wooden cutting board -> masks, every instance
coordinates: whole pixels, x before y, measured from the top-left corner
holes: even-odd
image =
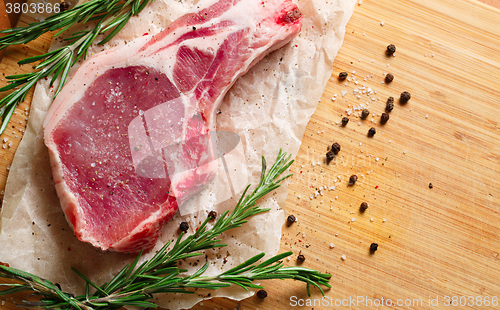
[[[345,41],[335,61],[332,75],[320,103],[307,128],[300,151],[292,168],[294,174],[287,199],[287,213],[297,215],[298,221],[289,227],[284,224],[281,251],[293,250],[295,254],[286,264],[293,265],[299,252],[306,256],[303,266],[331,273],[333,288],[326,293],[327,299],[321,301],[317,290],[308,301],[303,283],[272,281],[265,282],[269,297],[263,301],[253,298],[242,301],[239,309],[289,309],[304,302],[307,309],[326,309],[341,304],[353,308],[370,308],[391,302],[393,308],[445,308],[447,302],[466,308],[493,308],[500,297],[500,158],[500,94],[500,10],[473,0],[364,0],[357,8],[347,27]],[[9,129],[0,138],[13,141],[13,146],[0,150],[0,188],[4,187],[7,171],[26,122],[25,110],[31,99],[29,95],[26,101],[20,105]],[[45,36],[30,45],[8,48],[0,65],[1,73],[12,74],[30,70],[15,64],[19,59],[47,50],[50,38]],[[336,126],[348,110],[368,101],[371,115],[362,121],[352,113],[347,127]],[[219,298],[197,305],[195,309],[234,309],[239,303]],[[328,146],[337,141],[342,146],[339,155],[328,165],[322,164]],[[389,96],[397,98],[388,123],[381,126],[379,120]],[[412,98],[405,106],[398,102],[401,91],[410,91]],[[377,92],[369,96],[361,91],[359,100],[353,91],[363,86]],[[387,56],[384,51],[390,42],[397,47],[396,56]],[[347,187],[347,180],[352,173],[359,177],[354,187]],[[314,199],[314,193],[321,187],[335,185],[337,190],[325,190]],[[348,71],[350,81],[340,81],[336,78],[341,71]],[[396,77],[391,84],[381,83],[389,71]],[[370,126],[378,131],[372,139],[366,136]],[[370,205],[364,213],[360,213],[359,206],[364,201]],[[10,298],[1,309],[15,309]],[[378,250],[370,255],[370,243],[378,243]],[[22,15],[21,24],[32,21],[29,16]],[[18,303],[28,295],[19,294],[14,301]],[[500,7],[500,1],[485,1]]]

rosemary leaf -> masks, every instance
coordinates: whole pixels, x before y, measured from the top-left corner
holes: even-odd
[[[282,260],[293,253],[285,252],[258,263],[266,254],[261,253],[252,257],[235,267],[214,277],[202,276],[210,265],[206,263],[190,276],[185,274],[187,270],[178,268],[177,263],[185,258],[201,255],[200,251],[224,246],[217,237],[229,229],[243,225],[248,218],[267,210],[255,205],[256,201],[279,186],[277,180],[281,182],[289,176],[278,178],[294,162],[280,150],[275,163],[266,174],[266,160],[262,159],[262,174],[259,183],[252,193],[248,194],[248,186],[232,212],[224,212],[210,229],[207,225],[209,218],[204,221],[196,233],[188,236],[182,232],[170,250],[171,241],[167,243],[149,260],[137,267],[141,252],[132,263],[126,266],[109,282],[99,286],[73,268],[74,272],[86,282],[85,294],[77,297],[64,293],[51,282],[17,269],[0,266],[0,277],[8,277],[24,282],[24,284],[4,284],[8,289],[0,291],[0,295],[13,293],[22,290],[30,290],[42,294],[45,298],[39,302],[25,302],[24,307],[39,307],[68,310],[73,309],[92,310],[116,309],[122,306],[158,307],[150,301],[154,294],[177,293],[194,294],[193,289],[205,288],[214,290],[234,285],[246,290],[264,288],[253,282],[257,280],[280,279],[293,279],[306,283],[306,292],[310,294],[310,287],[315,286],[324,296],[323,286],[331,288],[328,281],[332,275],[301,267],[284,267]],[[90,293],[90,287],[95,289],[94,293]]]
[[[6,86],[0,88],[0,92],[15,90],[0,100],[0,115],[2,122],[0,129],[0,135],[4,131],[17,105],[22,102],[31,88],[38,80],[51,76],[50,87],[59,77],[59,84],[55,92],[54,98],[59,94],[67,79],[70,68],[81,58],[85,59],[88,49],[95,40],[97,36],[114,28],[99,44],[107,42],[119,32],[133,15],[137,15],[147,4],[151,0],[129,0],[125,2],[118,0],[92,0],[85,3],[77,5],[73,8],[50,16],[43,21],[32,23],[27,26],[8,29],[0,31],[4,36],[0,37],[0,50],[12,45],[28,43],[46,33],[58,30],[54,36],[59,36],[78,23],[83,24],[90,21],[97,21],[91,29],[77,32],[67,39],[71,42],[68,46],[37,56],[30,57],[17,62],[21,65],[41,61],[35,68],[35,72],[15,75],[6,77],[10,80]]]

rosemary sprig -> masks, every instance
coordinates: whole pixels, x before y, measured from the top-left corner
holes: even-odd
[[[91,281],[77,270],[73,269],[86,283],[85,295],[75,296],[64,292],[50,281],[14,268],[0,266],[0,277],[16,279],[22,283],[0,285],[9,287],[0,292],[0,296],[26,290],[34,292],[43,296],[39,302],[24,301],[23,307],[54,309],[73,309],[84,310],[117,309],[126,305],[145,307],[158,307],[150,301],[155,293],[181,293],[192,294],[195,288],[214,289],[236,285],[245,289],[262,287],[252,282],[257,280],[278,279],[292,279],[307,283],[307,293],[310,294],[310,286],[316,287],[324,294],[321,286],[332,287],[327,283],[331,275],[321,273],[315,270],[301,267],[284,267],[282,260],[293,253],[288,252],[277,255],[259,264],[257,262],[263,258],[264,253],[259,254],[231,269],[213,277],[203,276],[209,265],[205,264],[192,275],[184,275],[188,271],[177,266],[179,260],[201,255],[200,251],[226,246],[218,238],[221,233],[244,224],[249,217],[269,210],[255,205],[258,199],[279,187],[279,183],[291,175],[278,178],[293,162],[287,154],[280,151],[275,163],[267,173],[266,160],[262,158],[262,173],[259,183],[252,193],[247,195],[248,186],[233,211],[227,211],[222,214],[212,227],[208,227],[209,217],[204,221],[195,234],[186,237],[182,232],[170,250],[170,242],[165,245],[149,260],[138,266],[141,252],[132,263],[124,267],[111,281],[99,286]]]
[[[51,76],[50,88],[60,76],[59,84],[54,94],[54,99],[65,84],[69,70],[78,60],[85,57],[90,46],[99,34],[112,30],[99,44],[104,44],[117,34],[125,25],[132,15],[137,15],[147,4],[151,0],[128,0],[124,2],[120,0],[93,0],[76,6],[69,10],[52,15],[43,21],[31,24],[25,27],[18,27],[0,31],[0,34],[7,34],[0,38],[0,50],[11,45],[24,44],[37,38],[46,32],[59,30],[54,36],[58,36],[77,23],[84,23],[95,20],[97,21],[91,29],[80,31],[65,40],[71,42],[69,45],[41,55],[27,58],[17,62],[20,65],[42,61],[34,67],[35,71],[23,74],[7,76],[8,84],[0,89],[0,93],[17,88],[0,100],[0,117],[2,117],[2,124],[0,128],[0,135],[4,131],[17,105],[24,100],[28,92],[37,81]]]

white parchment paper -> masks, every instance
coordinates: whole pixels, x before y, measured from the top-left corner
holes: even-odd
[[[333,61],[342,43],[346,25],[354,9],[356,0],[297,0],[299,7],[304,16],[302,32],[291,43],[267,56],[236,82],[225,98],[217,119],[217,130],[230,130],[238,133],[243,140],[239,150],[249,172],[248,181],[255,185],[260,177],[261,167],[261,156],[265,156],[269,164],[273,163],[280,148],[294,156],[298,152],[305,128],[316,107],[331,74]],[[85,243],[78,241],[66,222],[52,182],[48,153],[43,141],[42,122],[51,103],[47,81],[41,81],[37,85],[31,107],[27,130],[17,151],[9,175],[4,198],[0,225],[0,261],[59,283],[64,290],[78,294],[83,292],[84,284],[71,270],[73,266],[95,282],[100,284],[107,281],[135,257],[129,255],[100,251]],[[269,256],[275,255],[279,250],[282,225],[285,219],[284,210],[287,193],[286,183],[275,192],[265,197],[259,205],[272,208],[270,212],[256,216],[241,228],[228,232],[222,239],[229,246],[216,250],[208,251],[201,259],[183,263],[182,267],[195,270],[208,260],[211,264],[205,275],[214,275],[231,268],[258,253],[265,252]],[[133,17],[124,29],[110,42],[104,46],[93,47],[90,53],[96,53],[112,46],[121,45],[145,33],[156,34],[194,5],[194,1],[157,0],[150,3],[139,16]],[[161,238],[154,250],[143,256],[143,260],[148,259],[165,243],[178,237],[178,224],[184,220],[189,222],[192,232],[214,207],[201,192],[187,202],[194,212],[181,216],[179,212],[164,228]],[[170,309],[190,308],[202,299],[219,296],[241,299],[253,295],[237,287],[212,291],[199,291],[192,295],[171,295],[159,296],[153,301],[163,307]],[[234,207],[237,197],[216,206],[219,214]],[[54,40],[53,49],[59,43]]]

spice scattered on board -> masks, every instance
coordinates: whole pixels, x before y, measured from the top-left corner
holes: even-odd
[[[385,52],[389,55],[393,55],[396,51],[396,46],[394,44],[389,44],[387,47],[387,51]]]
[[[386,111],[387,112],[391,112],[393,110],[394,106],[394,97],[392,97],[392,96],[387,99],[386,108],[385,107]]]
[[[368,135],[369,137],[373,137],[376,133],[376,129],[373,127],[371,127],[368,131]]]
[[[411,94],[409,92],[405,91],[401,93],[400,98],[400,102],[403,104],[407,103],[411,98]]]
[[[368,203],[364,202],[362,202],[360,206],[360,210],[361,212],[365,212],[368,207]]]
[[[208,216],[211,220],[215,220],[217,216],[217,212],[213,210],[209,212]]]
[[[328,151],[326,155],[327,163],[329,163],[335,156],[334,152],[330,150],[331,151]]]
[[[353,186],[357,181],[357,175],[351,175],[349,179],[349,183],[348,184],[349,186]]]
[[[331,147],[331,151],[336,155],[338,154],[341,148],[340,144],[336,142],[334,143],[333,143]]]
[[[303,254],[299,254],[297,257],[297,262],[299,263],[303,263],[305,260],[305,256]]]
[[[382,124],[388,123],[387,122],[389,119],[390,118],[388,113],[382,113],[380,121],[381,125]]]
[[[378,248],[378,244],[376,243],[371,243],[370,248],[370,252],[372,253],[376,251],[377,251]]]
[[[181,231],[186,232],[189,228],[189,224],[186,222],[184,221],[180,224],[179,228]]]
[[[70,5],[70,3],[64,1],[60,3],[59,8],[60,12],[63,12],[69,9]]]
[[[361,114],[361,118],[364,119],[366,119],[370,113],[371,112],[367,109],[364,109]]]
[[[266,291],[262,289],[258,291],[257,292],[256,294],[259,299],[264,299],[268,296],[267,291]]]
[[[349,118],[347,117],[343,117],[342,120],[342,126],[346,126],[348,124],[349,120]]]
[[[296,221],[296,217],[293,215],[289,215],[287,218],[287,222],[288,226],[289,226],[295,222]]]
[[[340,72],[339,74],[339,78],[340,80],[344,80],[348,77],[348,73],[346,72]]]
[[[433,188],[433,184],[431,183],[429,183],[429,188],[432,189]]]
[[[388,73],[385,77],[385,82],[387,83],[391,83],[394,79],[394,75],[392,73]]]

